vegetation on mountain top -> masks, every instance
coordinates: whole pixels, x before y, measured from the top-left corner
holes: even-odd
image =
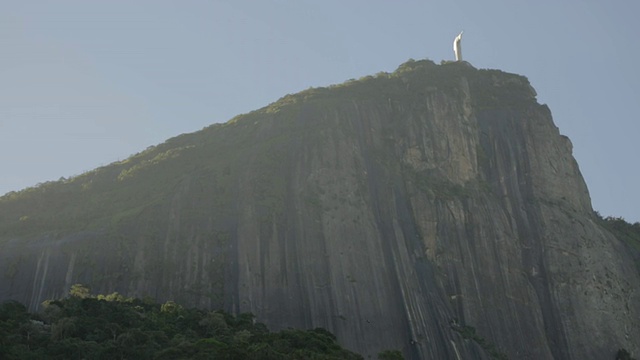
[[[632,224],[620,217],[613,217],[609,216],[604,218],[600,217],[601,224],[616,236],[616,237],[635,249],[640,252],[640,221]]]
[[[301,120],[305,112],[323,109],[336,109],[335,104],[346,104],[360,101],[386,103],[422,103],[426,96],[436,90],[455,97],[463,90],[465,80],[471,89],[472,99],[480,109],[520,105],[533,99],[526,77],[495,70],[478,70],[465,63],[436,64],[429,60],[409,60],[392,73],[382,73],[323,88],[312,88],[283,98],[261,109],[237,117],[224,124],[216,124],[194,133],[181,135],[125,159],[72,178],[49,182],[0,197],[0,228],[4,234],[22,238],[45,232],[53,235],[73,231],[105,231],[122,222],[133,221],[146,210],[166,206],[177,188],[193,177],[206,179],[205,190],[216,194],[216,203],[205,210],[222,219],[226,201],[235,186],[233,181],[246,165],[238,159],[255,159],[254,163],[264,167],[265,180],[272,173],[280,172],[287,156],[291,156],[291,146],[303,136],[316,133],[313,128],[323,124]],[[272,206],[281,200],[278,191],[283,190],[286,184],[264,184],[275,193],[265,194],[263,206]],[[0,241],[9,240],[0,236]]]
[[[293,224],[303,231],[321,217],[294,215],[287,219],[288,210],[301,208],[292,199],[299,200],[289,176],[312,156],[325,159],[331,151],[304,154],[300,149],[326,148],[332,139],[346,139],[350,149],[365,150],[367,176],[357,176],[349,191],[376,190],[370,194],[387,196],[382,190],[396,201],[373,203],[375,221],[363,228],[380,227],[384,239],[394,232],[414,241],[384,243],[385,253],[422,254],[421,229],[436,228],[436,252],[441,238],[454,244],[471,244],[476,249],[500,249],[485,253],[505,279],[522,272],[500,263],[518,251],[521,247],[485,246],[484,241],[464,242],[465,238],[485,240],[485,234],[510,234],[514,224],[532,222],[522,229],[535,240],[537,221],[510,209],[495,214],[508,216],[492,223],[470,215],[484,204],[499,204],[474,200],[491,192],[491,184],[478,181],[460,185],[441,178],[439,172],[406,166],[401,160],[403,137],[397,137],[398,120],[420,119],[429,102],[494,118],[503,119],[512,112],[526,120],[526,113],[535,103],[535,94],[524,77],[493,70],[477,70],[465,63],[435,64],[429,61],[408,61],[392,73],[381,73],[326,88],[311,89],[285,97],[266,107],[194,133],[182,135],[123,160],[73,178],[45,184],[0,198],[0,243],[7,241],[9,264],[4,275],[14,284],[41,284],[40,293],[32,291],[30,306],[62,288],[69,280],[52,285],[48,251],[38,257],[32,248],[55,249],[51,264],[63,264],[68,279],[106,285],[102,289],[128,288],[144,294],[145,284],[150,284],[166,297],[181,302],[182,293],[196,298],[195,302],[213,308],[221,306],[223,290],[237,281],[225,275],[225,269],[234,269],[234,248],[228,244],[238,226],[237,214],[245,215],[251,237],[261,240],[249,243],[263,259],[269,250],[262,239],[299,239],[308,234],[282,232]],[[161,305],[121,298],[118,294],[94,297],[74,286],[71,298],[49,302],[45,316],[28,315],[21,320],[0,314],[0,358],[82,358],[91,350],[92,358],[196,358],[201,357],[252,358],[273,350],[274,358],[289,356],[317,358],[290,344],[295,335],[286,331],[269,335],[253,327],[244,328],[234,325],[242,316],[227,320],[228,314],[186,310],[172,301]],[[411,217],[405,193],[426,194],[425,200],[437,199],[435,206],[416,205],[440,214],[440,200],[462,203],[450,209],[450,219],[438,215],[436,226],[418,224]],[[325,211],[328,205],[337,210],[347,200],[336,190],[334,202],[326,201],[322,186],[311,182],[301,201],[314,206],[310,213]],[[635,232],[614,222],[612,232],[638,251]],[[223,321],[230,333],[208,333],[206,317],[214,315]],[[490,343],[467,328],[467,344],[491,351]],[[507,170],[520,163],[506,155],[521,147],[503,145],[505,157],[497,163]],[[478,163],[488,169],[494,154],[478,150]],[[484,268],[454,254],[451,258],[470,265],[459,272]],[[368,139],[362,136],[362,128],[376,123],[376,135]],[[7,304],[7,314],[27,314],[17,303]],[[527,319],[530,312],[508,307],[515,319]],[[513,329],[497,321],[486,326],[504,333]],[[510,304],[519,297],[503,299],[489,295],[492,304]],[[272,251],[274,255],[298,259],[301,252]],[[531,259],[544,265],[544,251],[531,251]],[[25,271],[27,260],[36,263],[42,274]],[[315,344],[314,335],[303,331],[301,342]],[[523,183],[509,180],[504,189],[520,189]],[[397,358],[397,351],[380,353],[386,359]],[[405,309],[410,319],[421,309]],[[398,217],[379,204],[391,204]],[[553,308],[551,300],[542,305],[543,312]],[[551,295],[542,286],[538,298]],[[314,165],[315,174],[322,174],[323,166]],[[567,322],[551,319],[558,328]],[[529,333],[518,335],[524,345]],[[418,269],[425,270],[425,262],[416,262]],[[253,340],[261,341],[253,354]],[[93,310],[106,310],[109,315],[103,316]],[[522,289],[523,300],[532,290]],[[505,131],[505,138],[520,131]],[[482,287],[489,289],[495,276]],[[401,261],[389,255],[389,263]],[[287,349],[277,345],[286,339]],[[334,156],[341,160],[344,149]],[[365,284],[362,292],[375,287]],[[426,213],[415,211],[416,218]]]
[[[609,216],[604,218],[598,213],[596,211],[596,215],[601,225],[610,232],[618,239],[628,246],[631,250],[631,254],[634,258],[636,267],[640,274],[640,222],[636,222],[632,224],[628,222],[622,217],[613,217]]]

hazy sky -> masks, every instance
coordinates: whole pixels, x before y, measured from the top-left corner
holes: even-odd
[[[640,221],[640,117],[640,38],[640,2],[629,0],[513,0],[457,1],[377,0],[253,0],[165,1],[157,0],[49,0],[0,0],[0,194],[50,180],[72,176],[126,157],[181,133],[191,132],[215,122],[221,122],[271,103],[286,94],[393,69],[408,59],[452,59],[452,39],[463,29],[463,56],[477,68],[494,68],[526,75],[539,93],[538,100],[550,106],[556,124],[574,143],[574,152],[590,190],[594,207],[604,215],[624,216],[630,222]]]

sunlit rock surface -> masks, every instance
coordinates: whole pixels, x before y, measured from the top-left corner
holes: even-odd
[[[489,359],[489,346],[513,359],[613,359],[619,347],[639,355],[640,280],[628,248],[596,223],[587,189],[573,156],[570,141],[559,133],[546,106],[536,103],[535,92],[525,77],[493,70],[477,70],[467,63],[436,65],[428,61],[409,62],[391,74],[380,74],[328,88],[312,89],[285,97],[267,107],[192,134],[182,135],[125,160],[68,180],[46,184],[0,198],[0,299],[17,299],[36,311],[43,300],[64,296],[73,283],[87,283],[95,293],[119,292],[125,295],[177,301],[184,305],[253,313],[272,329],[324,327],[336,334],[341,344],[368,357],[386,349],[398,349],[411,359]],[[461,334],[473,326],[484,345]]]

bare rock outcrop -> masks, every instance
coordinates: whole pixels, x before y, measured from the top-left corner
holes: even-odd
[[[619,347],[639,355],[640,279],[629,251],[597,222],[568,138],[559,134],[546,105],[538,104],[527,78],[494,70],[478,70],[465,63],[436,65],[428,61],[409,61],[392,73],[286,96],[270,106],[192,134],[180,136],[123,161],[74,178],[7,195],[0,200],[0,298],[21,300],[35,310],[46,299],[63,296],[74,282],[88,284],[97,292],[179,301],[187,305],[253,313],[272,329],[324,327],[336,334],[342,345],[367,356],[385,349],[399,349],[412,359],[488,359],[500,352],[514,359],[613,359]]]

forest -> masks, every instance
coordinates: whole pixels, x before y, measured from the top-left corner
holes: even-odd
[[[287,329],[271,333],[264,324],[256,322],[252,314],[244,313],[237,316],[221,311],[207,311],[193,308],[188,309],[170,300],[162,305],[147,299],[127,298],[117,293],[93,296],[88,287],[77,284],[72,286],[69,295],[62,299],[45,301],[43,313],[30,313],[24,305],[15,301],[6,301],[0,305],[0,359],[21,359],[214,359],[315,359],[319,360],[342,359],[362,359],[362,357],[339,346],[334,335],[325,329],[301,330]],[[402,359],[399,351],[385,351],[380,353],[379,359]]]

